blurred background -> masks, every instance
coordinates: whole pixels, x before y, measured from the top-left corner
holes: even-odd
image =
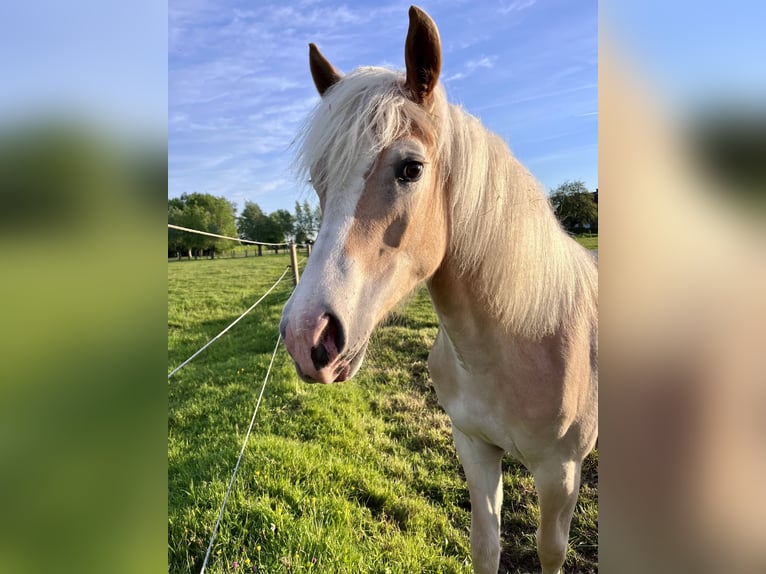
[[[166,393],[163,381],[166,358],[165,243],[167,65],[167,5],[150,1],[31,2],[4,4],[0,18],[0,271],[0,508],[0,569],[4,572],[154,572],[166,569]]]
[[[166,569],[166,323],[165,202],[167,194],[167,5],[150,1],[59,2],[34,0],[5,6],[0,21],[0,297],[0,494],[4,520],[0,521],[0,561],[3,572],[152,572]],[[763,369],[766,278],[764,234],[766,211],[766,45],[762,31],[766,8],[760,2],[600,2],[600,254],[601,309],[600,566],[603,572],[766,572],[766,531],[760,521],[766,510],[766,376]]]
[[[604,572],[766,572],[766,531],[759,524],[766,509],[766,376],[763,369],[766,311],[766,76],[763,71],[766,43],[762,30],[766,8],[757,2],[600,2],[599,80],[600,334],[600,569]]]

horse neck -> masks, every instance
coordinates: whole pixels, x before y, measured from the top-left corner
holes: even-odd
[[[452,108],[452,143],[449,151],[450,173],[445,190],[450,208],[448,251],[440,269],[429,284],[437,310],[457,312],[455,305],[464,300],[472,315],[479,315],[508,331],[524,336],[539,337],[552,334],[573,313],[592,313],[595,282],[588,256],[563,232],[552,211],[547,197],[532,176],[512,155],[503,141],[461,110]]]

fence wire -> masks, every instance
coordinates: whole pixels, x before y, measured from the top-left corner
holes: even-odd
[[[271,287],[250,307],[245,311],[230,324],[187,359],[169,373],[168,378],[169,379],[177,372],[217,340],[237,323],[258,305],[268,295],[272,292],[285,276],[290,269],[288,266],[283,273]]]

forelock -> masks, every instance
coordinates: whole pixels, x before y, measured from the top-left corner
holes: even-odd
[[[343,187],[356,166],[370,164],[381,151],[409,133],[415,133],[424,138],[426,144],[433,145],[440,140],[436,119],[441,114],[432,114],[410,100],[404,90],[405,77],[403,73],[381,68],[366,67],[355,70],[329,89],[309,116],[299,135],[295,169],[303,180],[310,177],[315,188],[334,186]],[[434,95],[446,104],[446,99],[441,91]]]

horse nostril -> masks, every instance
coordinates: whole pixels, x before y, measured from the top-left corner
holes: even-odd
[[[343,349],[345,344],[345,339],[342,328],[336,317],[331,314],[325,314],[326,322],[318,341],[316,345],[311,348],[310,355],[311,360],[316,370],[321,370],[337,358],[337,357]]]
[[[325,340],[332,345],[332,348],[338,356],[343,350],[346,346],[346,335],[343,330],[343,326],[336,316],[331,313],[327,313],[327,327],[325,327]]]
[[[333,345],[338,354],[342,352],[345,346],[345,335],[341,324],[335,315],[328,313],[327,316],[328,320],[328,324],[325,330],[325,338],[333,343]]]
[[[318,345],[312,348],[310,354],[312,362],[316,370],[318,371],[320,370],[329,364],[330,360],[326,347],[323,343],[319,343]]]

